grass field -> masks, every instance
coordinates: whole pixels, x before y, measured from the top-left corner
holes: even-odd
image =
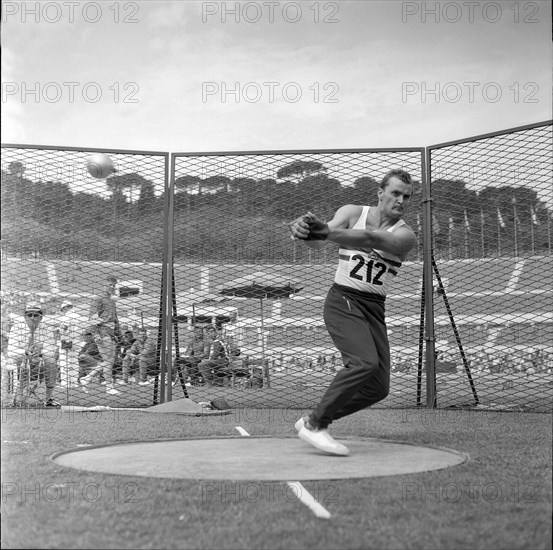
[[[58,466],[49,459],[54,453],[84,445],[196,437],[239,436],[235,426],[241,426],[252,435],[296,436],[292,425],[303,411],[288,409],[237,409],[223,417],[195,417],[127,411],[70,414],[59,411],[3,409],[2,414],[2,548],[255,548],[496,549],[551,549],[551,416],[546,414],[484,412],[456,410],[368,410],[336,423],[332,432],[338,437],[371,437],[450,448],[469,455],[467,462],[449,469],[419,474],[364,479],[306,482],[302,484],[331,512],[331,519],[318,519],[281,484],[256,483],[254,470],[250,482],[212,482],[116,476],[74,470]],[[163,470],[163,456],[159,457],[159,468]],[[275,450],[275,469],[280,460]]]

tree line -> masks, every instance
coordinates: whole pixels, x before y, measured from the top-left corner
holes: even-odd
[[[291,246],[286,223],[309,209],[327,221],[339,206],[346,204],[375,204],[379,182],[371,176],[360,177],[349,187],[329,175],[323,164],[313,161],[295,161],[277,169],[273,179],[231,178],[221,175],[204,178],[183,174],[175,178],[174,211],[174,252],[176,260],[205,262],[210,261],[264,262],[326,261],[326,253],[315,257],[304,247]],[[19,256],[18,250],[44,257],[65,253],[76,258],[121,261],[162,261],[164,247],[165,195],[156,195],[154,184],[146,175],[131,173],[111,176],[102,182],[104,193],[98,193],[97,188],[73,190],[65,183],[58,181],[32,181],[24,176],[24,164],[15,162],[2,171],[2,246],[6,254]],[[515,253],[551,253],[551,215],[534,190],[527,187],[487,187],[477,193],[468,189],[465,181],[438,179],[431,183],[435,248],[439,256],[464,257]],[[410,209],[404,219],[417,233],[422,229],[421,184],[416,182]],[[422,234],[412,259],[421,254]]]

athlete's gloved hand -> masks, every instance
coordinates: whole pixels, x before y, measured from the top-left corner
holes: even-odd
[[[288,225],[290,229],[292,235],[292,239],[299,239],[306,240],[309,235],[309,226],[308,221],[306,215],[302,215]]]
[[[308,236],[304,239],[309,240],[325,240],[328,238],[329,230],[328,224],[325,223],[320,220],[312,213],[308,212],[304,217],[304,221],[308,224],[309,231]]]

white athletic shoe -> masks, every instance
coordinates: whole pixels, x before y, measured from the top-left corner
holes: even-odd
[[[295,424],[294,426],[297,432],[298,432],[303,428],[305,427],[305,419],[308,417],[301,417]]]
[[[112,395],[120,394],[121,393],[120,391],[115,389],[116,388],[107,388],[106,391],[107,394]]]
[[[341,443],[339,443],[332,438],[326,429],[322,429],[310,430],[303,426],[298,433],[299,438],[321,451],[332,454],[341,456],[345,456],[349,455],[349,449]]]

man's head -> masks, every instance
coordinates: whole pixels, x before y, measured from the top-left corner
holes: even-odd
[[[28,302],[25,308],[25,312],[24,313],[26,322],[30,326],[35,326],[39,324],[43,317],[42,307],[39,303],[35,302]]]
[[[384,177],[378,189],[379,207],[385,216],[394,219],[400,219],[410,204],[410,200],[413,192],[413,181],[410,174],[400,169],[395,169],[388,172]]]
[[[93,340],[93,333],[91,329],[85,329],[83,333],[83,338],[86,343],[91,343]]]
[[[105,281],[105,287],[104,287],[106,295],[111,296],[115,295],[118,279],[114,276],[108,276]]]

